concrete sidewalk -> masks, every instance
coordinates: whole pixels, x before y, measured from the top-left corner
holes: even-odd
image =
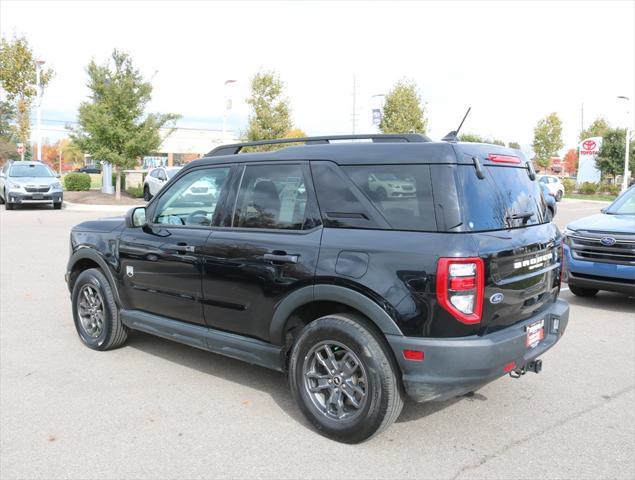
[[[86,211],[109,212],[126,212],[130,209],[135,207],[144,206],[142,205],[110,205],[88,204],[81,204],[64,201],[63,204],[63,209],[71,211]]]

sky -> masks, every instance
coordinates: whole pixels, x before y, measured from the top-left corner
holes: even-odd
[[[291,105],[294,124],[310,135],[351,134],[354,97],[357,133],[375,133],[371,112],[399,78],[415,80],[428,115],[428,135],[436,141],[457,127],[468,105],[473,108],[462,131],[519,143],[528,151],[537,121],[555,111],[563,122],[564,150],[575,147],[581,126],[583,105],[585,126],[600,115],[616,126],[633,125],[635,90],[635,1],[432,2],[320,2],[88,1],[0,1],[0,32],[4,38],[24,34],[38,57],[57,72],[42,98],[43,135],[54,141],[64,134],[64,122],[75,120],[79,104],[87,98],[85,67],[92,58],[103,63],[115,48],[129,52],[145,78],[151,78],[155,90],[148,111],[181,114],[180,127],[222,129],[224,80],[237,79],[227,93],[234,99],[227,126],[237,135],[246,129],[249,110],[244,101],[249,92],[249,78],[261,69],[275,69],[283,80]],[[630,97],[629,102],[617,100],[618,94]]]

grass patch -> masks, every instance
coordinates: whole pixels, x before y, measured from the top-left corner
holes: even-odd
[[[616,195],[606,194],[586,194],[572,193],[568,193],[563,197],[565,198],[585,200],[608,201],[611,202],[616,199]]]

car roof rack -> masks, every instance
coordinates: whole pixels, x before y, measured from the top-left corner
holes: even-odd
[[[346,135],[322,136],[290,138],[255,141],[225,145],[221,145],[208,153],[207,156],[235,155],[239,153],[245,147],[282,144],[299,143],[303,143],[307,145],[322,144],[329,144],[333,141],[360,140],[370,140],[374,143],[407,142],[419,143],[422,142],[430,142],[431,140],[424,135],[415,133],[407,134],[368,134]]]

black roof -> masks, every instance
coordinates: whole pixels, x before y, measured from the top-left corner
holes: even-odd
[[[472,163],[471,158],[463,158],[464,155],[486,155],[490,153],[498,153],[518,155],[518,151],[495,145],[471,143],[435,142],[424,136],[416,134],[404,135],[364,135],[340,137],[315,137],[256,142],[220,146],[204,157],[188,164],[187,168],[203,165],[276,161],[311,160],[326,160],[343,165],[401,163],[458,163]],[[238,154],[240,150],[246,146],[290,143],[304,140],[304,145],[296,145],[285,147],[275,151]],[[365,142],[353,141],[330,143],[331,140],[352,139],[373,139]]]

